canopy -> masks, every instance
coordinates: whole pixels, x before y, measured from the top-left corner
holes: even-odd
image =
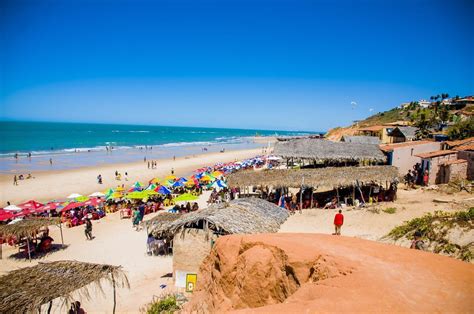
[[[8,205],[8,206],[4,208],[4,210],[9,211],[19,211],[23,209],[15,205]]]
[[[123,196],[123,194],[119,192],[115,192],[107,196],[107,200],[111,199],[115,199],[122,198]]]
[[[149,189],[145,190],[142,192],[148,196],[154,195],[158,195],[159,193],[153,190],[147,190]]]
[[[72,202],[70,203],[60,210],[60,212],[66,212],[66,211],[74,209],[79,207],[84,206],[84,203],[80,202]]]
[[[224,175],[223,174],[223,172],[219,171],[215,170],[217,171],[212,172],[212,176],[217,177]]]
[[[11,219],[15,216],[12,212],[3,210],[0,210],[0,221],[6,221]]]
[[[173,188],[180,187],[184,186],[184,183],[180,181],[176,181],[172,186]]]
[[[91,206],[95,207],[104,202],[104,200],[99,198],[93,198],[89,200],[84,202],[83,204],[89,206]]]
[[[217,180],[210,186],[213,188],[226,188],[227,186],[227,184],[221,180]]]
[[[154,191],[158,186],[155,184],[153,183],[149,185],[146,190],[153,190]]]
[[[38,209],[40,211],[45,211],[54,210],[58,208],[58,207],[62,207],[61,203],[59,202],[51,202],[43,206]]]
[[[99,192],[95,192],[91,194],[90,193],[89,197],[102,197],[106,195],[106,194]],[[112,191],[111,192],[110,194],[114,192],[113,191],[112,189],[108,189]]]
[[[144,186],[139,182],[138,181],[136,182],[132,185],[132,187],[137,188],[141,188]]]
[[[79,202],[84,202],[88,200],[89,200],[89,198],[85,196],[81,196],[74,199]]]
[[[82,196],[83,195],[76,193],[72,193],[74,194],[70,194],[70,195],[66,197],[69,199],[75,199]]]
[[[158,192],[158,193],[166,195],[171,194],[171,191],[167,188],[164,186],[160,186],[156,192]]]
[[[182,182],[186,182],[189,180],[184,177],[182,177],[178,179],[178,181]]]
[[[209,175],[205,175],[201,177],[200,180],[203,181],[211,181],[212,179]]]
[[[176,202],[183,201],[190,201],[197,200],[198,198],[198,197],[189,193],[186,193],[179,196],[174,199]]]
[[[142,191],[138,191],[130,193],[125,196],[126,199],[143,199],[148,197],[149,196],[146,192]]]
[[[170,175],[168,176],[164,179],[169,180],[175,181],[177,178],[177,177],[173,175]]]
[[[28,201],[18,205],[21,209],[36,209],[44,205],[40,203],[33,200],[29,200],[31,201]]]
[[[160,179],[155,177],[155,178],[152,179],[148,182],[151,184],[156,183],[154,184],[160,183],[161,180]]]

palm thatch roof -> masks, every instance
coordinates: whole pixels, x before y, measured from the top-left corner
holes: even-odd
[[[159,226],[163,224],[168,224],[178,219],[183,215],[176,213],[163,212],[150,219],[149,219],[144,222],[148,227],[153,226]]]
[[[331,190],[338,187],[346,187],[355,185],[358,181],[362,185],[370,182],[379,183],[392,182],[398,178],[398,171],[396,167],[390,166],[372,166],[368,167],[333,167],[313,169],[280,169],[257,171],[250,170],[233,173],[228,176],[228,185],[233,187],[258,186],[287,187],[300,188],[304,177],[304,186],[316,188],[319,191],[324,191]]]
[[[4,225],[0,225],[0,237],[4,237],[15,236],[16,238],[29,237],[35,236],[38,231],[41,227],[44,227],[60,223],[60,218],[28,218],[13,224]]]
[[[314,160],[318,162],[335,161],[339,162],[352,161],[365,161],[384,162],[386,158],[378,146],[373,144],[352,143],[342,142],[334,142],[322,139],[299,139],[283,142],[276,142],[274,150],[274,154],[285,158],[297,158]]]
[[[257,198],[247,198],[245,199],[237,199],[227,203],[212,205],[205,209],[191,213],[183,215],[177,220],[157,226],[152,230],[152,234],[156,237],[169,237],[176,234],[186,228],[206,228],[224,234],[241,234],[264,233],[277,232],[281,224],[290,216],[286,210],[270,202]]]
[[[380,144],[380,140],[378,137],[374,136],[354,136],[344,135],[342,139],[343,142],[351,143],[368,144],[373,144],[378,145]]]
[[[103,278],[115,286],[115,283],[122,287],[129,287],[128,279],[119,266],[87,263],[75,261],[57,261],[49,263],[41,263],[35,266],[14,270],[5,275],[0,278],[0,313],[30,313],[38,310],[41,306],[57,298],[61,298],[66,302],[70,301],[71,293],[79,289],[79,293],[90,300],[90,294],[87,286],[94,283],[102,292],[101,281]]]

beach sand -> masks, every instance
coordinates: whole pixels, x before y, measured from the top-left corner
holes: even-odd
[[[0,174],[0,207],[5,207],[8,200],[12,204],[16,204],[30,200],[44,202],[55,199],[64,199],[72,193],[78,193],[82,195],[87,195],[98,191],[102,192],[109,188],[113,188],[124,183],[126,187],[130,187],[136,180],[146,184],[150,179],[157,177],[161,179],[170,174],[173,167],[177,177],[189,175],[198,168],[205,166],[211,166],[219,162],[229,162],[254,157],[263,153],[261,148],[243,150],[227,151],[223,153],[211,153],[187,156],[174,159],[163,159],[157,160],[157,169],[148,169],[147,162],[140,161],[126,164],[105,164],[100,166],[58,171],[46,171],[33,173],[34,179],[20,180],[18,186],[13,186],[13,175]],[[122,175],[122,181],[115,180],[115,171],[119,171]],[[103,184],[99,185],[96,179],[100,173],[103,178]],[[128,181],[124,180],[124,172],[128,172]]]

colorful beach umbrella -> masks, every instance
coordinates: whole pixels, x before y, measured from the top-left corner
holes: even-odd
[[[107,200],[111,199],[115,199],[122,198],[123,196],[123,194],[119,192],[115,192],[111,194],[106,197]]]
[[[84,202],[90,199],[86,196],[81,196],[74,199],[78,202]]]
[[[51,202],[37,209],[39,211],[47,211],[54,210],[62,206],[60,202]]]
[[[26,202],[25,202],[18,205],[21,209],[36,209],[42,207],[44,204],[37,202],[33,200],[31,200]]]
[[[91,194],[90,193],[89,197],[102,197],[106,196],[106,194],[99,192],[95,192]],[[113,191],[112,189],[108,189],[112,191],[110,194],[114,192]]]
[[[226,188],[227,186],[227,184],[221,180],[217,180],[210,186],[213,188]]]
[[[188,181],[188,179],[184,177],[179,178],[177,181],[182,182],[183,182],[183,183]]]
[[[133,192],[128,194],[123,198],[130,199],[144,199],[148,197],[148,194],[146,192],[142,191],[135,191],[137,192]]]
[[[5,207],[4,210],[7,211],[20,211],[23,209],[15,205],[9,205]]]
[[[11,219],[14,218],[15,215],[10,211],[0,210],[0,221],[6,221]]]
[[[223,174],[223,172],[219,171],[215,170],[217,171],[212,172],[212,176],[217,177],[224,175]]]
[[[67,195],[67,199],[75,199],[82,196],[82,195],[77,193],[74,193],[70,194],[68,197]]]
[[[93,198],[91,199],[90,199],[84,202],[84,205],[88,206],[92,206],[95,207],[99,205],[104,202],[104,200],[99,198]]]
[[[174,199],[176,202],[183,201],[190,201],[197,200],[198,198],[198,197],[189,193],[185,193],[185,194],[180,195]]]
[[[158,192],[158,193],[166,195],[171,194],[171,191],[167,188],[164,186],[160,186],[156,192]]]
[[[149,183],[152,184],[158,184],[162,181],[158,178],[154,178],[150,180]]]
[[[173,188],[180,187],[184,186],[184,183],[180,181],[175,181],[177,182],[174,182],[172,186]]]
[[[169,175],[164,179],[169,180],[175,181],[177,178],[177,177],[173,175]]]
[[[84,206],[84,203],[80,202],[70,202],[70,203],[60,210],[60,212],[63,212],[74,209],[79,207]]]
[[[158,186],[157,185],[153,183],[154,184],[150,184],[146,189],[147,190],[153,190],[154,191]]]

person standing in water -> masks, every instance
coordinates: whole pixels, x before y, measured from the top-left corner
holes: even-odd
[[[49,160],[51,167],[53,163],[52,158],[51,157]]]

